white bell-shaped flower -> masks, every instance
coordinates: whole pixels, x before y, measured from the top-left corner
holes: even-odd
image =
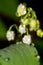
[[[19,28],[19,32],[22,34],[26,32],[26,28],[25,25],[20,25]]]
[[[26,14],[26,6],[21,3],[18,7],[17,10],[17,12],[18,16],[22,16],[22,15]]]
[[[24,43],[29,45],[31,42],[31,36],[29,35],[25,35],[22,40],[23,42]]]
[[[6,35],[7,40],[9,41],[14,40],[15,35],[14,31],[8,31]]]

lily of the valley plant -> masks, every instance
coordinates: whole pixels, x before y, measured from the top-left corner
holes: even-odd
[[[18,33],[20,33],[21,37],[20,38],[22,37],[21,42],[22,42],[29,45],[32,43],[31,34],[30,36],[29,31],[32,32],[30,31],[35,31],[37,35],[37,36],[42,37],[43,37],[43,32],[40,28],[40,24],[39,20],[38,20],[35,12],[31,7],[27,8],[26,5],[25,5],[21,3],[20,5],[19,3],[19,7],[18,5],[16,15],[18,17],[20,17],[20,23],[19,27],[15,24],[11,25],[8,31],[7,32],[6,36],[8,41],[14,40],[15,38],[15,33],[16,35],[15,31],[12,31],[12,27],[15,27],[16,28]],[[24,35],[22,38],[23,33]],[[18,34],[18,36],[19,36],[19,35]],[[38,58],[39,58],[39,57],[38,56]]]

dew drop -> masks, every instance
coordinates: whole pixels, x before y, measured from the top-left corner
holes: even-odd
[[[37,56],[37,59],[40,59],[40,56]]]
[[[9,58],[5,58],[5,61],[8,62],[9,60]]]

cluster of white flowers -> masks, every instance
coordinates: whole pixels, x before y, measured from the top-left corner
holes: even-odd
[[[15,35],[14,31],[7,31],[6,37],[8,41],[14,40]]]
[[[29,31],[34,31],[32,30],[37,31],[37,35],[39,35],[42,36],[43,36],[43,33],[41,31],[37,30],[38,28],[39,30],[40,25],[39,24],[39,20],[38,20],[34,18],[29,17],[31,12],[33,12],[32,16],[36,15],[35,14],[33,10],[31,9],[33,8],[28,8],[27,10],[25,5],[21,3],[17,8],[17,16],[22,16],[20,22],[21,20],[20,24],[21,23],[19,27],[19,28],[16,26],[14,25],[11,26],[10,29],[14,26],[15,26],[15,29],[16,27],[17,31],[20,31],[18,32],[22,34],[20,35],[25,34],[27,35],[24,35],[23,39],[22,37],[22,42],[29,45],[31,42],[31,35],[29,35],[28,28],[29,28]],[[8,41],[14,40],[15,35],[14,31],[8,31],[6,35]],[[41,35],[40,35],[40,31],[41,33]],[[33,46],[35,45],[33,44],[32,44]],[[24,15],[24,16],[23,17],[23,15]],[[28,27],[28,26],[29,26],[30,27]]]
[[[17,12],[18,16],[21,16],[26,14],[26,6],[22,4],[20,4],[17,9]]]
[[[28,46],[31,42],[31,35],[24,35],[24,37],[22,39],[23,43],[28,44]],[[19,32],[22,34],[26,32],[26,30],[25,25],[20,25],[19,28]]]
[[[15,35],[14,31],[7,31],[7,32],[6,36],[8,41],[14,40]],[[29,45],[31,42],[31,36],[29,35],[24,35],[23,39],[22,37],[22,42]],[[22,34],[26,32],[26,30],[25,25],[20,25],[19,28],[19,32]]]

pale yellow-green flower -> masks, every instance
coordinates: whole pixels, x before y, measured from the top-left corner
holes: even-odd
[[[26,14],[26,6],[25,5],[21,3],[18,7],[17,10],[17,16],[21,16]]]
[[[37,36],[42,37],[43,37],[43,31],[40,29],[38,29],[37,32]]]
[[[21,23],[26,26],[27,25],[29,24],[29,20],[27,19],[23,20],[25,19],[21,19]]]
[[[35,31],[40,27],[39,22],[39,21],[34,19],[30,19],[30,26],[29,30],[32,31],[34,30]]]

